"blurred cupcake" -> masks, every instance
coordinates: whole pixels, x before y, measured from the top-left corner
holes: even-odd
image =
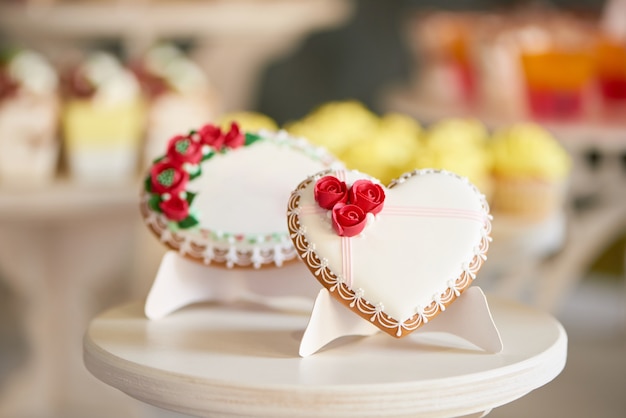
[[[415,156],[415,167],[420,168],[431,168],[447,170],[468,178],[479,190],[489,198],[492,192],[491,174],[491,159],[487,148],[488,132],[486,128],[480,121],[473,119],[445,119],[431,126],[424,136],[424,145],[420,152]]]
[[[407,116],[399,114],[388,114],[381,118],[376,128],[363,133],[362,139],[353,145],[340,156],[348,168],[355,169],[375,177],[385,184],[414,168],[413,163],[414,157],[421,148],[420,141],[421,127],[415,120]]]
[[[493,173],[495,184],[492,205],[492,211],[535,220],[542,220],[562,207],[566,190],[566,185],[570,170],[571,162],[567,153],[548,131],[535,124],[526,123],[512,126],[495,133],[490,144],[493,161]]]
[[[70,171],[78,180],[104,182],[125,180],[132,177],[136,172],[139,149],[145,122],[145,108],[141,95],[140,86],[132,72],[128,70],[113,56],[107,53],[99,52],[88,57],[85,62],[69,71],[64,79],[65,99],[62,118],[62,126]]]
[[[402,174],[415,168],[413,163],[415,154],[421,149],[420,138],[422,134],[422,128],[416,120],[403,114],[392,113],[379,117],[358,101],[338,101],[324,104],[303,119],[287,125],[286,129],[293,135],[307,138],[314,144],[325,147],[346,164],[349,169],[355,169],[375,177],[383,183],[388,183]]]
[[[8,184],[42,183],[53,179],[57,165],[60,145],[57,136],[57,126],[59,109],[58,92],[58,81],[56,72],[42,56],[32,51],[24,50],[8,55],[6,59],[0,61],[0,182]]]
[[[180,132],[185,132],[216,118],[218,110],[216,95],[211,87],[207,76],[203,70],[183,52],[171,44],[162,44],[149,50],[141,62],[132,66],[141,84],[144,95],[148,100],[148,112],[146,134],[146,140],[144,150],[144,164],[151,164],[154,159],[158,157],[171,138]]]
[[[292,135],[306,138],[314,144],[324,147],[330,152],[340,158],[352,146],[377,129],[379,118],[358,101],[340,101],[326,103],[302,119],[293,123],[288,124],[285,128]]]

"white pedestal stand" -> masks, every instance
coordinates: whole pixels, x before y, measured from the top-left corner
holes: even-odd
[[[84,339],[84,358],[88,370],[105,383],[151,405],[201,417],[258,418],[354,418],[478,417],[491,409],[512,401],[549,382],[561,372],[566,361],[567,337],[561,325],[548,314],[497,298],[489,298],[489,305],[503,342],[503,351],[496,354],[479,351],[471,344],[447,333],[418,332],[406,338],[397,339],[381,333],[336,346],[304,359],[297,354],[308,317],[244,304],[228,305],[212,304],[191,306],[176,312],[161,321],[148,320],[143,313],[143,304],[139,302],[118,307],[97,317],[91,322]]]

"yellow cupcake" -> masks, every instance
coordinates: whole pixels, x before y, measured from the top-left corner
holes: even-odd
[[[490,145],[493,158],[493,170],[495,175],[503,177],[509,177],[550,181],[563,181],[570,173],[571,161],[569,155],[549,132],[536,124],[523,123],[501,130],[495,133]]]
[[[391,113],[380,118],[358,101],[345,101],[341,102],[331,102],[323,105],[301,120],[289,124],[285,127],[292,135],[305,137],[315,144],[325,147],[345,163],[348,168],[356,169],[379,179],[382,183],[387,183],[405,172],[414,169],[414,157],[421,147],[420,138],[422,134],[422,127],[412,118],[403,114]]]
[[[95,53],[71,73],[66,89],[69,95],[64,104],[62,114],[62,125],[66,151],[71,172],[78,180],[104,182],[127,180],[135,175],[139,158],[139,152],[146,121],[146,109],[141,94],[140,86],[135,76],[112,55],[105,53]]]
[[[535,124],[523,123],[501,130],[494,134],[490,147],[492,153],[495,187],[492,205],[494,211],[539,220],[545,218],[562,206],[566,190],[566,183],[571,167],[571,161],[569,155],[548,131]]]
[[[391,135],[399,135],[405,137],[410,137],[412,141],[415,140],[419,140],[422,133],[422,127],[415,119],[407,115],[398,113],[387,113],[380,119],[379,130],[383,131]]]
[[[461,176],[466,177],[484,194],[488,196],[491,191],[491,182],[489,174],[489,159],[487,154],[484,150],[471,148],[463,149],[443,149],[426,145],[415,158],[415,164],[416,168],[428,168],[441,169],[453,172]]]
[[[480,121],[473,119],[444,119],[431,126],[424,135],[422,151],[415,156],[415,167],[420,168],[431,168],[447,170],[468,178],[479,190],[487,196],[491,194],[492,189],[490,176],[491,160],[487,147],[488,132],[486,128]]]
[[[356,169],[377,178],[386,184],[403,173],[412,170],[414,157],[420,148],[418,137],[407,132],[395,132],[380,128],[369,137],[360,141],[351,147],[342,155],[342,159],[348,168]]]
[[[138,141],[143,131],[143,118],[145,109],[143,103],[138,100],[112,106],[100,105],[90,100],[74,100],[66,104],[64,111],[65,120],[64,129],[67,147],[73,148],[83,146],[96,149],[123,146],[129,141]]]
[[[467,147],[478,147],[485,146],[489,137],[488,131],[483,123],[478,120],[469,118],[465,119],[457,118],[451,118],[449,119],[444,119],[430,126],[428,130],[428,140],[435,146],[448,148]]]
[[[362,104],[356,101],[344,101],[342,102],[332,102],[322,105],[304,118],[300,120],[286,125],[285,129],[292,135],[306,138],[313,143],[326,148],[332,153],[340,157],[347,149],[367,136],[378,127],[379,118]]]

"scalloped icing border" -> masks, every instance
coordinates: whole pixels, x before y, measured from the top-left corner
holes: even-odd
[[[198,243],[189,236],[173,232],[168,228],[165,216],[152,211],[147,205],[147,194],[143,194],[140,206],[140,210],[146,224],[152,233],[166,246],[195,261],[208,265],[212,263],[223,264],[228,268],[239,267],[250,267],[259,268],[264,265],[273,264],[280,268],[284,263],[295,259],[297,254],[292,245],[287,245],[289,241],[275,244],[272,248],[264,250],[257,246],[252,246],[248,249],[237,248],[235,245],[206,242],[207,243]]]
[[[310,244],[306,238],[299,221],[299,211],[300,191],[307,187],[310,183],[333,171],[327,170],[310,177],[300,183],[290,196],[287,213],[290,236],[299,255],[316,278],[339,301],[363,318],[369,321],[388,334],[397,338],[404,337],[422,326],[443,311],[471,285],[486,258],[490,240],[491,226],[488,203],[478,189],[465,178],[451,172],[443,170],[426,169],[409,172],[392,181],[387,188],[391,189],[403,183],[411,177],[425,174],[440,173],[454,176],[466,182],[481,198],[481,204],[486,216],[486,221],[482,230],[482,237],[477,251],[471,261],[463,266],[463,271],[457,279],[449,282],[446,288],[435,294],[431,303],[425,308],[416,308],[417,313],[402,323],[386,314],[380,305],[374,305],[365,299],[359,289],[355,290],[350,289],[337,275],[328,268],[326,260],[319,257],[315,250],[315,246]]]

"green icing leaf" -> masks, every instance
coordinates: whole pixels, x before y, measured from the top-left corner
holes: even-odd
[[[187,191],[186,194],[186,199],[189,205],[190,207],[191,205],[197,194],[198,193],[195,193]]]
[[[256,134],[250,133],[246,133],[245,136],[245,141],[244,145],[247,146],[252,144],[257,141],[262,139],[262,137]]]
[[[181,229],[185,229],[190,228],[198,224],[200,222],[192,215],[191,215],[179,222],[178,221],[178,225]]]
[[[164,160],[165,160],[166,156],[165,155],[160,157],[159,157],[153,160],[153,164],[159,163],[160,162]]]
[[[152,180],[150,175],[148,175],[145,180],[144,183],[144,188],[146,192],[152,192]]]
[[[216,154],[212,149],[211,151],[202,157],[202,161],[205,161],[211,159]]]
[[[195,172],[191,173],[190,174],[190,181],[195,179],[201,176],[202,172],[200,165],[198,168]]]
[[[153,194],[148,201],[148,206],[154,211],[159,213],[163,213],[159,205],[161,201],[161,197],[157,194]]]

